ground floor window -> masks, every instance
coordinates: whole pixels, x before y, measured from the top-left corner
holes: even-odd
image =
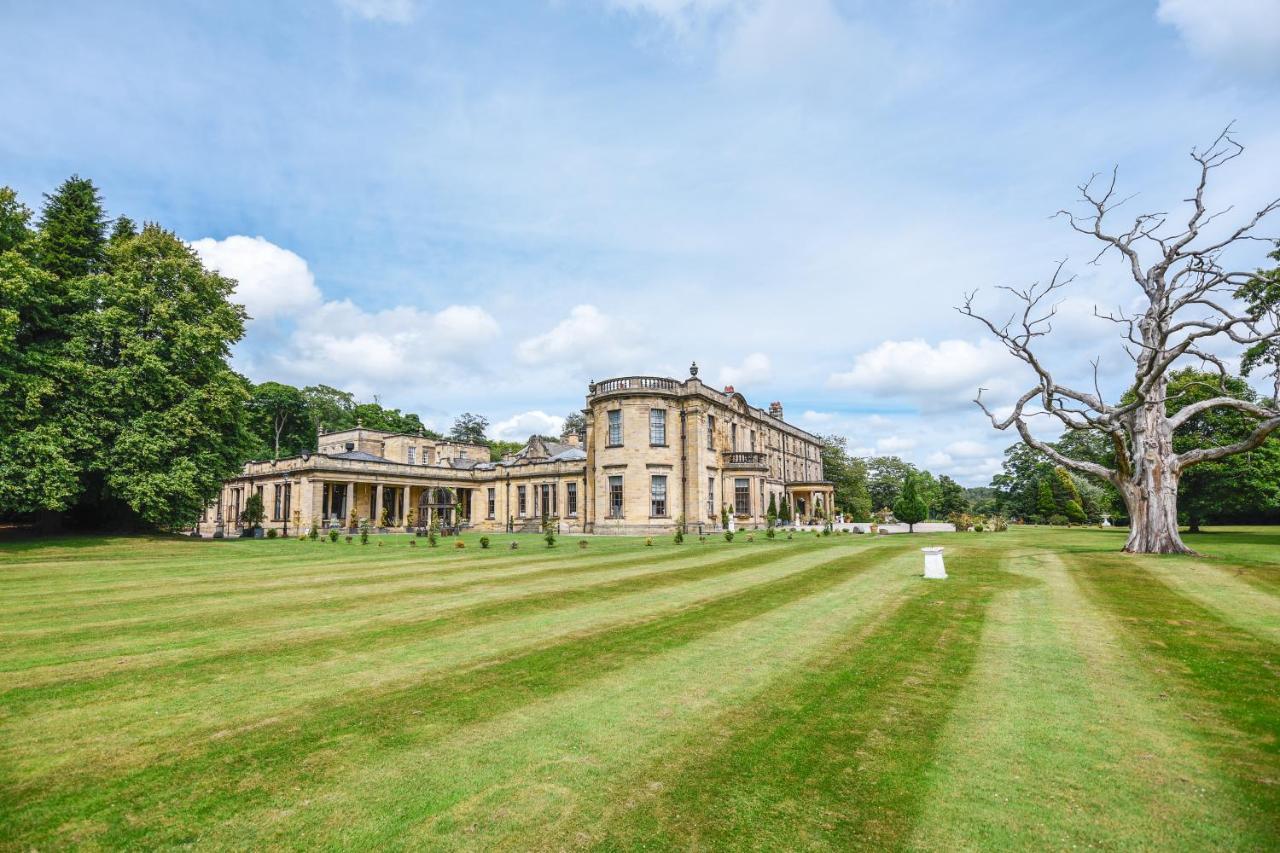
[[[576,517],[577,513],[577,496],[576,483],[566,483],[566,512],[569,517]]]
[[[487,517],[492,520],[495,516],[496,508],[496,488],[489,488],[487,491]]]
[[[272,520],[277,521],[287,520],[290,507],[290,496],[291,484],[277,484],[273,488]]]
[[[609,517],[614,518],[621,518],[623,515],[623,476],[611,476],[608,478],[609,486]]]
[[[663,475],[656,475],[651,477],[651,516],[664,518],[667,514],[667,477]]]
[[[707,498],[706,511],[708,518],[714,518],[716,514],[715,483],[715,476],[708,477]]]
[[[526,515],[527,506],[526,495],[526,486],[517,486],[518,510],[518,515],[522,517]]]
[[[747,478],[735,478],[735,514],[740,515],[750,515],[750,490],[749,486],[750,480]]]

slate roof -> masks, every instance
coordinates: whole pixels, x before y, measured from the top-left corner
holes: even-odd
[[[334,454],[327,454],[330,458],[360,461],[387,462],[391,461],[382,457],[363,451],[345,451],[345,452]]]

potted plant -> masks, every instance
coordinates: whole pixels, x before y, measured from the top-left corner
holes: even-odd
[[[250,527],[252,538],[263,538],[264,533],[261,525],[265,517],[265,510],[262,496],[255,492],[246,500],[245,507],[242,513],[242,520]]]
[[[348,532],[352,533],[356,532],[358,525],[358,517],[354,508],[349,512],[348,525]]]
[[[416,522],[416,510],[411,507],[406,513],[404,526],[406,532],[412,532]]]

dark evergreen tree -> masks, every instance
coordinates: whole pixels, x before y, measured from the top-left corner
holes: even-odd
[[[61,280],[77,279],[103,270],[106,259],[106,218],[100,194],[91,181],[72,175],[52,194],[45,194],[46,201],[38,227],[38,259],[41,267]]]
[[[909,524],[909,532],[914,532],[914,524],[925,520],[928,514],[928,506],[918,493],[916,475],[909,475],[904,483],[901,494],[893,507],[893,513],[897,520]]]

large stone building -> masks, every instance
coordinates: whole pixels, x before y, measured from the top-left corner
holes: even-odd
[[[488,447],[360,428],[319,434],[316,453],[246,464],[241,475],[226,482],[217,500],[206,512],[198,531],[204,535],[235,535],[247,497],[261,493],[266,513],[265,527],[300,533],[314,524],[343,527],[367,519],[377,527],[385,512],[389,527],[429,525],[434,518],[445,528],[461,526],[482,530],[538,530],[545,518],[555,519],[561,531],[610,534],[671,532],[682,515],[691,531],[718,529],[725,506],[739,527],[763,525],[771,495],[778,504],[785,494],[798,519],[813,519],[831,505],[833,486],[823,478],[819,438],[786,422],[779,402],[765,410],[753,407],[731,387],[716,391],[700,381],[694,364],[686,381],[659,377],[625,377],[590,383],[584,411],[586,430],[554,442],[535,436],[517,453],[493,462]]]

